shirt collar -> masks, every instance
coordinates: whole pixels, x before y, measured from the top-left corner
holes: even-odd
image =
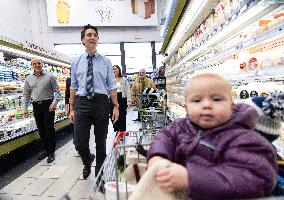
[[[98,58],[99,54],[97,50],[96,50],[94,54],[93,54],[95,58]],[[86,52],[85,51],[84,56],[87,60],[88,53]]]
[[[46,71],[44,70],[42,70],[42,75],[45,75],[46,73]],[[37,76],[36,75],[33,70],[33,75]]]

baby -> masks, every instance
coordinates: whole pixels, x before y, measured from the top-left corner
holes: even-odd
[[[162,129],[156,136],[148,152],[147,156],[149,167],[158,160],[163,159],[167,159],[175,163],[169,167],[159,170],[156,174],[156,180],[161,188],[167,192],[173,192],[187,190],[189,198],[196,200],[233,199],[262,197],[270,195],[275,185],[277,172],[276,168],[276,155],[271,144],[254,130],[256,121],[258,117],[257,111],[251,106],[244,104],[234,104],[231,97],[231,85],[218,75],[208,73],[193,77],[185,87],[184,91],[185,99],[185,106],[187,113],[186,118],[178,119],[168,126]]]

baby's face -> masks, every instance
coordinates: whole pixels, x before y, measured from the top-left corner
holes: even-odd
[[[228,84],[224,83],[224,81],[216,80],[193,80],[190,84],[187,89],[187,97],[185,100],[185,107],[189,116],[191,121],[202,128],[207,129],[213,128],[223,124],[227,122],[230,118],[232,114],[233,103],[230,96],[230,92]]]

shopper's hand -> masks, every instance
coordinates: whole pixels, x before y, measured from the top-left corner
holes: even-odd
[[[57,104],[53,103],[49,106],[49,112],[52,112],[56,110],[56,105]]]
[[[70,108],[69,104],[65,104],[64,108],[65,110],[65,115],[68,116],[69,114],[69,106]]]
[[[73,123],[74,123],[75,117],[75,111],[74,110],[70,110],[69,116],[69,120]]]
[[[188,175],[187,169],[184,166],[174,163],[169,167],[164,169],[159,170],[156,174],[156,180],[158,184],[161,188],[167,192],[173,192],[175,191],[188,189],[189,186]]]
[[[119,115],[119,108],[116,106],[114,106],[113,111],[112,120],[114,124],[118,119]]]

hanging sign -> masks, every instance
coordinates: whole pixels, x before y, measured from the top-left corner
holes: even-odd
[[[156,0],[46,0],[47,5],[48,23],[49,26],[82,26],[87,24],[91,24],[95,26],[158,26],[157,11]]]
[[[66,55],[61,53],[54,50],[48,49],[40,46],[32,42],[26,41],[23,44],[23,48],[26,49],[31,50],[35,52],[37,52],[43,55],[56,59],[66,62],[70,63],[70,57]]]

